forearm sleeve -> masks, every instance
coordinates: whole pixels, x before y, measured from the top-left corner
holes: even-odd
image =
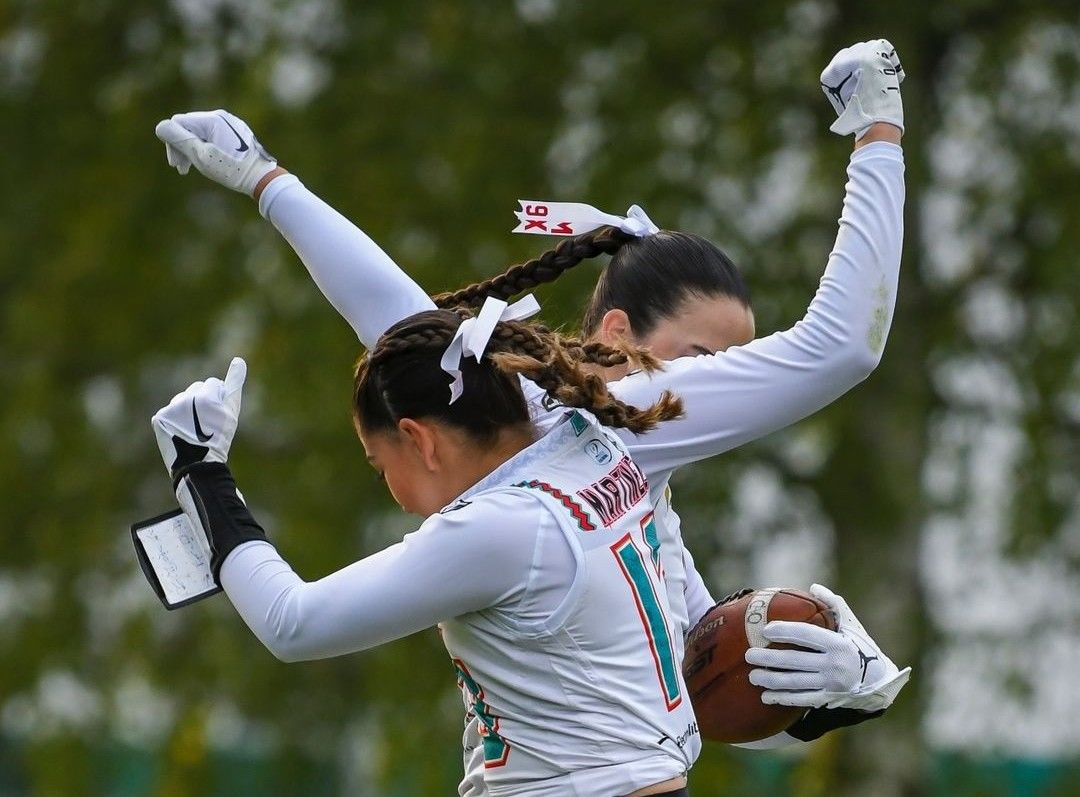
[[[686,603],[689,623],[688,628],[694,628],[706,613],[714,606],[715,602],[696,567],[692,556],[689,550],[683,545],[683,559],[686,576],[686,583],[684,589],[684,596]]]
[[[211,553],[211,568],[215,581],[220,583],[220,572],[224,561],[234,549],[248,542],[266,539],[265,532],[252,516],[239,494],[229,467],[223,462],[199,462],[186,467],[177,475],[176,493],[179,504],[192,522],[198,524],[210,543]]]
[[[697,460],[714,456],[789,425],[826,406],[869,375],[878,364],[893,315],[901,255],[903,230],[904,164],[901,148],[883,141],[862,147],[852,155],[839,231],[821,282],[804,318],[789,329],[713,355],[680,358],[654,374],[637,373],[611,384],[613,394],[636,407],[653,403],[665,389],[680,395],[686,410],[684,418],[662,424],[657,429],[639,437],[621,432],[634,458],[650,477]]]
[[[317,659],[363,650],[433,626],[441,620],[498,605],[519,598],[527,584],[536,545],[536,512],[522,513],[518,505],[511,507],[481,507],[473,513],[435,515],[401,542],[311,583],[301,579],[272,545],[264,541],[248,542],[233,549],[221,569],[221,585],[243,620],[270,651],[284,662]],[[474,577],[482,568],[485,578]]]
[[[343,318],[350,324],[365,347],[371,348],[389,327],[409,316],[435,307],[429,296],[377,245],[364,232],[306,188],[294,175],[282,175],[269,183],[260,198],[259,208],[297,253],[320,290]]]

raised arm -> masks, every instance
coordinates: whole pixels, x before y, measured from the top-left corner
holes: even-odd
[[[408,316],[436,307],[429,296],[365,233],[309,190],[294,175],[284,174],[273,179],[258,198],[260,212],[271,222],[297,253],[319,288],[338,312],[353,328],[362,343],[369,349],[389,327]]]
[[[324,295],[353,328],[362,343],[370,348],[389,326],[415,313],[435,307],[429,296],[362,231],[303,186],[299,179],[283,170],[260,145],[247,123],[225,110],[178,114],[158,124],[155,134],[165,142],[169,163],[183,174],[192,166],[217,183],[258,199],[260,212],[269,219],[295,250]]]
[[[623,435],[635,459],[648,474],[659,474],[687,463],[714,456],[789,425],[826,406],[868,376],[879,363],[893,315],[902,249],[904,189],[904,156],[898,144],[878,140],[856,149],[851,158],[838,235],[816,294],[803,319],[789,329],[716,354],[684,358],[668,363],[663,372],[633,374],[611,385],[618,398],[638,407],[655,400],[663,390],[672,390],[684,400],[686,415],[642,436]]]

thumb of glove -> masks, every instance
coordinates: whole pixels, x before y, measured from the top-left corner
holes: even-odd
[[[242,390],[247,374],[247,368],[246,361],[240,357],[234,357],[231,361],[224,382],[224,393],[226,397]]]
[[[868,637],[863,625],[843,597],[834,593],[825,586],[818,584],[813,584],[809,590],[812,595],[830,607],[836,614],[841,627]]]
[[[233,357],[223,383],[222,398],[225,403],[232,407],[234,412],[238,413],[241,400],[241,392],[246,379],[247,367],[245,360],[240,357]]]
[[[840,608],[838,604],[844,600],[822,584],[815,583],[810,586],[810,594],[827,605],[835,611]],[[847,608],[845,603],[844,608]]]

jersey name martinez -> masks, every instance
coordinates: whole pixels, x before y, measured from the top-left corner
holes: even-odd
[[[648,495],[648,486],[646,478],[639,468],[628,456],[624,456],[609,473],[599,480],[578,491],[577,495],[596,511],[605,527],[611,527],[633,506]]]

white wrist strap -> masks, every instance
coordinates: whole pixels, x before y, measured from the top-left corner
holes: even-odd
[[[562,236],[578,235],[609,224],[632,236],[645,237],[660,231],[639,205],[630,206],[625,217],[605,213],[590,205],[572,202],[552,202],[532,200],[518,200],[521,209],[514,212],[520,223],[511,231],[515,233]]]
[[[527,318],[539,312],[540,306],[531,293],[511,305],[493,297],[488,297],[478,315],[463,321],[441,359],[440,364],[443,370],[452,377],[450,404],[454,403],[463,393],[463,380],[460,368],[463,356],[473,356],[478,363],[481,359],[496,325],[502,321],[514,321]]]

